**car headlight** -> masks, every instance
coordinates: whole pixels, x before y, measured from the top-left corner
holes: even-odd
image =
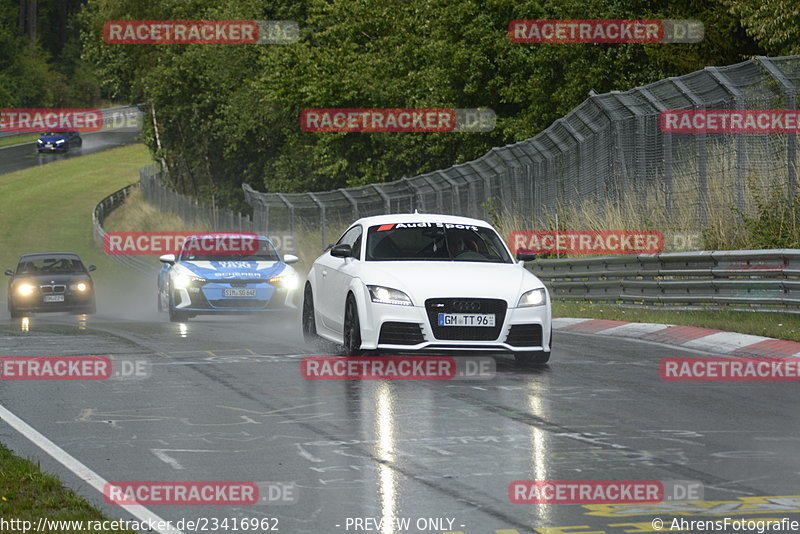
[[[62,144],[66,141],[64,139],[60,139],[56,141],[56,144]]]
[[[178,289],[183,289],[187,288],[191,285],[192,281],[191,277],[184,274],[180,274],[173,277],[173,286]]]
[[[282,288],[289,290],[293,290],[297,288],[299,284],[299,279],[296,273],[291,272],[275,277],[269,279],[268,282],[273,285],[276,285]]]
[[[401,291],[386,287],[380,286],[368,285],[367,287],[370,293],[372,302],[378,303],[407,306],[413,306],[412,302],[408,295]]]
[[[29,296],[34,293],[35,289],[36,289],[34,285],[26,283],[18,285],[16,290],[19,296]]]
[[[545,288],[539,288],[527,292],[522,295],[519,300],[518,307],[527,307],[540,306],[546,304],[547,298]]]
[[[70,285],[70,289],[73,291],[84,292],[88,290],[89,289],[89,285],[87,283],[83,282],[79,282],[79,283]]]

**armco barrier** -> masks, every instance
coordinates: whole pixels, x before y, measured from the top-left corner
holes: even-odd
[[[123,203],[125,199],[139,184],[135,183],[121,189],[102,199],[95,207],[93,211],[93,234],[95,241],[102,250],[106,233],[103,227],[103,223],[107,215]],[[129,255],[115,255],[110,256],[123,265],[131,269],[147,275],[153,275],[159,270],[159,265],[146,257],[133,256]]]
[[[800,249],[712,251],[571,259],[539,260],[525,264],[528,269],[542,279],[554,299],[580,301],[604,301],[632,305],[695,309],[722,307],[752,311],[775,311],[800,312]]]

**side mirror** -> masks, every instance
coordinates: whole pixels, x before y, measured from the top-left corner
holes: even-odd
[[[296,256],[291,254],[285,254],[283,257],[283,262],[288,265],[291,264],[297,263],[300,259]]]
[[[536,253],[532,253],[518,252],[516,255],[516,259],[522,261],[533,261],[537,258],[537,254]]]
[[[340,245],[336,245],[330,249],[330,254],[335,257],[344,258],[352,257],[352,249],[350,245],[346,244],[342,244]]]
[[[326,252],[333,248],[336,245],[332,244],[329,244],[324,248],[323,252]]]
[[[176,259],[174,254],[167,254],[159,257],[159,261],[163,263],[169,264],[171,265],[175,263]]]
[[[96,270],[98,268],[94,265],[89,265],[87,269],[87,272],[92,272]]]
[[[8,276],[13,276],[14,274],[15,273],[11,270],[7,270],[3,273]]]

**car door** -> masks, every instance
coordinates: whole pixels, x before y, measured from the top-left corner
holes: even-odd
[[[317,273],[318,286],[322,291],[318,290],[321,301],[320,309],[325,327],[340,334],[342,329],[346,291],[354,269],[354,262],[361,261],[354,258],[340,258],[334,257],[327,253],[320,261],[321,272]],[[360,255],[362,230],[360,225],[356,225],[347,230],[335,245],[348,244]]]

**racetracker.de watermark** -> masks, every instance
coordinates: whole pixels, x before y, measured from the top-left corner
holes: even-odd
[[[99,131],[103,128],[104,120],[102,111],[98,109],[48,109],[33,108],[29,109],[0,109],[0,132],[34,133],[49,132],[66,132],[77,131],[82,133]]]
[[[700,481],[684,480],[661,481],[655,480],[518,480],[510,483],[508,487],[508,495],[510,502],[518,504],[608,504],[631,503],[657,503],[667,501],[702,500],[704,493],[704,486]]]
[[[123,21],[117,20],[105,22],[103,29],[103,40],[109,44],[287,44],[299,41],[299,27],[296,21],[265,21],[243,20],[188,21],[155,20]]]
[[[114,360],[104,356],[47,356],[19,357],[11,356],[0,358],[0,379],[9,381],[14,380],[26,381],[33,380],[98,380],[121,379],[138,379],[150,377],[150,364],[147,360],[123,358]]]
[[[399,108],[369,109],[318,108],[303,110],[300,115],[300,127],[305,132],[386,133],[419,132],[427,133],[448,132],[490,132],[496,127],[496,116],[493,110],[480,108],[470,109],[432,108]]]
[[[298,488],[294,482],[211,481],[113,481],[105,484],[103,491],[105,502],[109,504],[132,505],[138,504],[143,505],[261,505],[294,504],[298,498]]]
[[[181,251],[185,254],[212,255],[239,255],[246,256],[258,253],[259,245],[256,233],[228,233],[198,234],[194,232],[151,232],[108,232],[103,239],[104,252],[109,255],[152,255],[177,254]]]
[[[508,34],[511,41],[518,43],[651,43],[693,43],[702,41],[704,37],[704,27],[701,21],[692,19],[686,20],[669,19],[655,20],[584,19],[570,20],[560,19],[522,19],[510,21],[508,28]]]
[[[354,358],[339,356],[308,356],[301,361],[301,376],[307,380],[472,380],[493,379],[496,374],[496,363],[493,357],[460,357],[456,358],[444,356],[371,356]]]
[[[518,252],[524,252],[540,254],[614,254],[646,254],[662,252],[664,248],[664,237],[659,231],[559,231],[549,230],[547,231],[516,231],[511,233],[509,237],[509,246],[514,254]]]
[[[743,357],[669,357],[661,360],[659,370],[662,379],[668,381],[800,381],[800,358]]]
[[[704,110],[685,109],[681,110],[663,110],[660,115],[660,127],[662,132],[669,133],[795,133],[800,132],[800,111],[789,109],[736,109],[728,110],[722,109]]]

